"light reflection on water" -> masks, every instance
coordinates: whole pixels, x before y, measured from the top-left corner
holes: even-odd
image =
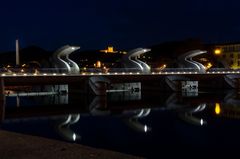
[[[240,109],[240,95],[236,92],[225,92],[223,93],[200,93],[196,96],[187,97],[177,93],[169,94],[165,93],[147,94],[142,94],[140,98],[129,97],[125,99],[125,94],[109,94],[107,97],[103,96],[92,97],[81,95],[76,95],[68,96],[68,101],[61,99],[61,96],[21,97],[17,107],[17,103],[14,97],[7,97],[7,104],[5,118],[1,127],[4,129],[34,135],[41,136],[88,145],[100,148],[104,148],[149,158],[159,158],[165,155],[171,155],[168,151],[178,152],[183,155],[187,153],[195,153],[200,147],[203,151],[202,155],[211,154],[212,149],[224,150],[226,152],[236,148],[240,141],[239,135],[240,131],[239,125]],[[186,148],[189,152],[184,151]]]

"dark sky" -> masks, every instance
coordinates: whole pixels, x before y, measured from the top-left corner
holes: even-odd
[[[101,49],[108,45],[112,45],[120,49],[129,49],[137,47],[146,46],[166,41],[180,40],[192,37],[201,39],[208,42],[236,41],[240,41],[240,1],[236,0],[142,0],[2,0],[0,3],[0,51],[7,50],[14,50],[15,44],[15,39],[19,38],[21,47],[25,47],[29,45],[37,45],[48,50],[53,50],[66,44],[79,45],[84,49]]]

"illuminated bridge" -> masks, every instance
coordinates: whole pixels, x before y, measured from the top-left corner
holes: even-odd
[[[139,56],[150,51],[150,49],[138,48],[128,52],[127,54],[122,57],[121,61],[123,66],[122,68],[96,69],[97,68],[80,69],[76,62],[70,59],[69,55],[81,47],[65,45],[53,54],[53,63],[56,68],[47,68],[39,70],[10,70],[0,73],[1,86],[0,93],[4,95],[6,92],[5,90],[23,86],[31,86],[33,91],[56,92],[67,92],[65,93],[77,92],[92,93],[96,95],[106,95],[107,92],[152,90],[171,91],[197,92],[198,90],[205,89],[218,89],[232,88],[237,89],[239,88],[240,70],[218,69],[211,69],[207,70],[202,64],[193,60],[194,57],[205,53],[207,51],[196,50],[190,51],[182,55],[177,59],[178,61],[179,68],[152,68],[146,63],[140,60]]]
[[[219,86],[227,85],[231,88],[238,88],[238,82],[240,78],[240,70],[232,70],[220,69],[208,71],[205,73],[201,73],[194,71],[183,69],[172,69],[168,69],[157,71],[152,71],[148,73],[142,72],[132,72],[120,71],[118,68],[118,71],[103,72],[99,72],[99,70],[95,70],[94,72],[83,72],[78,74],[53,72],[53,69],[47,69],[43,70],[39,70],[38,73],[22,73],[18,73],[14,72],[10,73],[1,73],[0,78],[3,86],[13,86],[34,85],[61,84],[86,85],[86,82],[90,84],[93,83],[97,84],[125,83],[129,83],[136,82],[149,83],[153,82],[157,84],[169,85],[171,89],[171,81],[172,85],[177,84],[182,81],[198,81],[200,88],[201,86],[201,82],[204,82],[204,86],[211,86],[211,83],[217,87],[217,82]],[[177,91],[176,89],[172,90]]]

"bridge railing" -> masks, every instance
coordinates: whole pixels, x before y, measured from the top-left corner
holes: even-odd
[[[80,68],[79,74],[93,74],[97,73],[102,74],[113,74],[117,73],[124,74],[130,73],[145,74],[162,73],[177,74],[194,73],[198,73],[198,70],[193,68],[163,68],[165,69],[159,68],[151,68],[151,72],[144,72],[138,69],[132,68]],[[6,68],[0,68],[0,73],[3,74],[9,75],[18,74],[64,74],[77,74],[69,72],[67,69],[60,68],[62,69],[54,68]],[[208,69],[206,73],[229,73],[240,72],[240,69],[235,69],[217,68],[210,68],[212,69]]]

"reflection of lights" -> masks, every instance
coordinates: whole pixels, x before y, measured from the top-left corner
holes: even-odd
[[[220,103],[215,103],[215,112],[218,116],[221,112],[221,110]]]
[[[206,104],[204,103],[202,104],[201,104],[196,108],[191,112],[198,112],[202,111],[206,108]]]
[[[73,133],[73,141],[76,141],[76,135],[77,134]]]
[[[144,132],[147,132],[148,130],[148,129],[147,125],[144,125]]]
[[[200,123],[202,126],[204,122],[203,119],[200,119]]]

